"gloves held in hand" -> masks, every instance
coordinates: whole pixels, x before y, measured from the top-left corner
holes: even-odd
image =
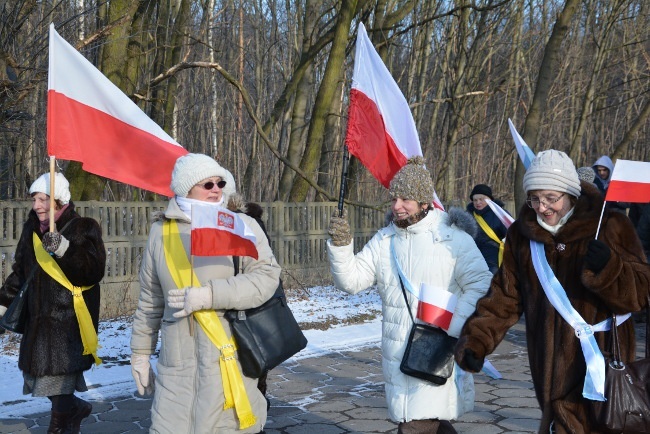
[[[142,396],[148,396],[153,394],[155,389],[155,374],[151,366],[150,359],[150,355],[138,354],[131,354],[131,360],[132,374],[135,381],[138,393]]]
[[[606,266],[611,256],[611,250],[606,244],[598,240],[591,240],[588,245],[587,251],[584,259],[585,267],[597,274]]]
[[[352,241],[350,226],[347,220],[347,209],[344,207],[342,217],[338,217],[339,211],[336,209],[330,220],[328,232],[334,246],[342,246],[350,244]]]
[[[59,257],[63,256],[69,245],[69,241],[58,232],[48,232],[43,235],[42,240],[42,244],[44,248],[48,253],[52,253]]]
[[[482,368],[484,363],[484,359],[479,359],[475,352],[468,348],[463,349],[463,357],[459,366],[466,371],[475,373],[480,372]]]
[[[174,318],[180,318],[185,317],[198,310],[211,309],[212,307],[212,290],[208,287],[185,287],[187,288],[170,290],[168,294],[168,305],[169,307],[182,310],[173,314]]]

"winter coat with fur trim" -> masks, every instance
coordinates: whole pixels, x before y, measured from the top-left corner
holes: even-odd
[[[224,394],[219,361],[220,353],[194,319],[172,317],[179,310],[170,308],[167,304],[169,290],[177,288],[170,274],[164,255],[162,230],[164,220],[176,219],[185,249],[189,252],[191,223],[172,197],[163,216],[159,216],[152,226],[146,250],[143,256],[140,274],[141,291],[138,306],[134,316],[131,346],[133,353],[154,354],[160,332],[161,343],[152,409],[151,433],[257,433],[263,429],[267,416],[266,400],[257,387],[257,380],[242,375],[244,386],[257,421],[256,425],[244,430],[239,430],[239,423],[234,408],[224,409]],[[278,285],[281,270],[273,254],[263,231],[254,219],[242,213],[240,216],[255,234],[259,258],[240,257],[240,273],[235,276],[232,256],[194,257],[194,270],[200,281],[193,285],[211,287],[213,295],[213,306],[228,337],[231,337],[230,324],[222,317],[226,309],[244,310],[259,306],[272,297]],[[243,204],[237,195],[229,199],[228,208],[234,211]],[[190,320],[194,321],[194,333],[190,336]]]
[[[33,268],[37,267],[30,284],[27,297],[28,317],[26,328],[21,340],[18,365],[21,370],[37,377],[80,373],[89,369],[93,363],[92,355],[84,355],[79,326],[74,309],[72,292],[51,278],[37,263],[34,251],[32,235],[35,231],[41,239],[40,224],[36,214],[32,209],[25,224],[17,247],[13,271],[7,278],[0,290],[0,305],[8,306],[30,274]],[[76,213],[74,205],[71,201],[55,223],[58,232],[70,222],[61,234],[69,241],[69,246],[62,257],[54,257],[68,279],[76,286],[95,285],[82,293],[96,330],[98,326],[100,303],[100,280],[104,277],[106,254],[99,225],[93,218],[82,218]]]
[[[481,254],[470,235],[457,227],[461,222],[476,231],[476,226],[472,218],[462,210],[456,209],[448,214],[434,208],[420,221],[403,230],[392,224],[382,229],[354,256],[352,244],[337,247],[327,242],[331,270],[336,287],[351,294],[364,290],[376,283],[382,302],[382,361],[387,403],[390,418],[396,422],[436,418],[444,420],[454,419],[473,409],[474,391],[472,375],[455,367],[451,378],[442,386],[402,374],[399,368],[412,325],[400,284],[397,269],[391,251],[391,240],[394,240],[395,253],[405,275],[416,290],[425,283],[453,293],[459,298],[449,329],[450,336],[458,336],[467,317],[474,311],[476,301],[485,294],[492,277]],[[413,316],[417,314],[417,299],[407,292]]]
[[[597,274],[583,268],[584,258],[589,241],[594,239],[603,203],[601,196],[594,185],[581,182],[582,194],[577,200],[573,214],[555,236],[541,227],[537,222],[535,211],[524,204],[517,219],[508,230],[503,263],[493,280],[488,294],[478,302],[476,312],[467,320],[456,348],[456,360],[463,366],[464,349],[472,349],[480,359],[492,353],[504,337],[508,329],[518,321],[521,315],[525,314],[528,355],[535,391],[542,413],[539,433],[548,433],[552,422],[556,433],[598,433],[598,427],[589,428],[587,401],[582,395],[586,366],[580,343],[572,327],[557,313],[548,300],[533,268],[529,243],[531,239],[543,243],[549,264],[565,290],[572,305],[589,324],[596,324],[612,315],[642,310],[645,306],[650,283],[650,267],[645,261],[639,240],[628,218],[618,212],[605,212],[598,239],[606,243],[611,249],[611,257],[603,270]],[[635,342],[633,323],[631,319],[618,327],[624,361],[634,360]],[[605,350],[609,333],[595,333],[599,347]]]

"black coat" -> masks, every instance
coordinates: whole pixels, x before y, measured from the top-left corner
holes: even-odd
[[[79,327],[74,309],[72,292],[58,283],[43,271],[36,261],[33,245],[32,235],[35,231],[41,239],[40,225],[36,214],[32,209],[25,224],[17,247],[13,270],[0,289],[0,305],[8,306],[34,267],[37,267],[29,286],[27,298],[28,314],[26,329],[21,341],[19,360],[19,368],[35,377],[76,373],[89,369],[93,363],[92,355],[83,355],[83,347]],[[90,218],[81,218],[74,210],[74,204],[70,203],[56,222],[58,232],[69,222],[73,220],[61,233],[69,242],[69,247],[61,258],[54,257],[62,270],[74,286],[95,286],[82,292],[96,331],[98,326],[100,302],[100,291],[99,282],[104,276],[106,253],[101,236],[101,228],[95,220]]]
[[[499,244],[488,236],[479,225],[475,241],[485,260],[490,270],[494,274],[498,270],[499,266],[498,262]],[[474,212],[481,216],[500,239],[506,237],[507,229],[488,205],[480,211],[475,209],[473,203],[469,203],[466,209],[474,218]],[[503,208],[504,204],[500,201],[496,200],[494,201]]]

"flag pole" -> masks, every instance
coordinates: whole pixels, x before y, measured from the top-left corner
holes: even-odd
[[[194,285],[193,279],[194,275],[194,257],[192,247],[192,238],[190,235],[190,259],[191,263],[190,274],[190,286],[193,287]],[[194,334],[194,329],[193,312],[188,316],[189,322],[189,331],[191,338]],[[193,219],[193,211],[193,207],[191,207],[191,219]]]
[[[598,239],[598,237],[603,216],[606,204],[606,201],[604,201],[599,220],[595,237],[595,239]]]
[[[344,198],[347,187],[347,180],[349,161],[349,153],[347,145],[344,145],[343,161],[342,168],[340,189],[338,205],[339,217],[343,217]]]
[[[49,231],[54,233],[55,229],[55,211],[56,213],[55,204],[55,156],[50,156],[50,196],[49,225]]]

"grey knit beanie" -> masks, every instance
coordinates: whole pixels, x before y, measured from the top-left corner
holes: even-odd
[[[226,181],[226,185],[222,191],[224,198],[224,203],[227,203],[227,198],[236,192],[234,177],[230,172],[221,166],[212,158],[203,154],[188,153],[178,158],[174,166],[172,173],[172,178],[170,186],[172,191],[179,197],[186,197],[192,187],[202,180],[212,177],[220,177]]]
[[[578,176],[580,180],[585,181],[590,183],[594,183],[593,182],[595,178],[595,172],[592,167],[584,166],[577,169]]]
[[[406,165],[399,170],[391,181],[389,187],[389,193],[392,198],[399,198],[417,201],[419,203],[431,203],[434,197],[434,186],[431,175],[424,165],[424,159],[420,155],[409,159]]]
[[[535,190],[550,190],[567,193],[575,197],[579,197],[581,192],[580,181],[577,172],[573,163],[569,157],[563,152],[552,149],[538,153],[529,166],[524,176],[523,183],[523,189],[527,192]]]

